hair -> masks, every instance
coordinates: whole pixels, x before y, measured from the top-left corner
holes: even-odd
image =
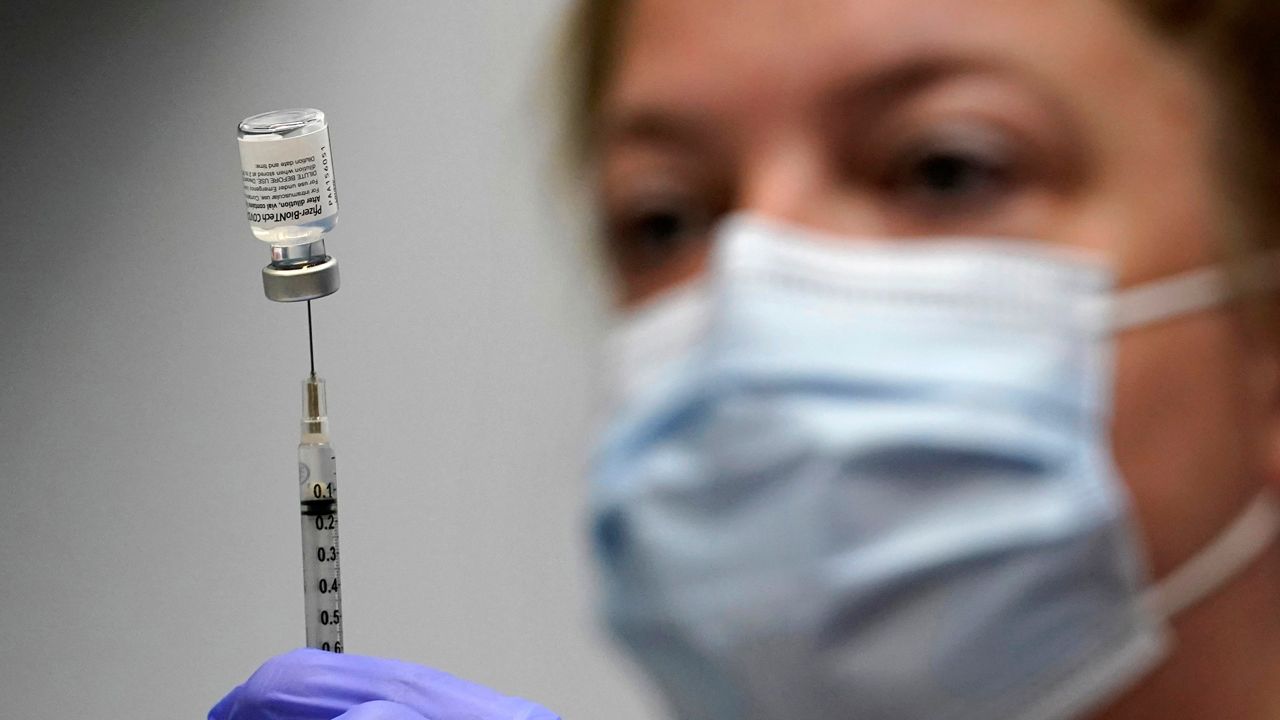
[[[1273,0],[1122,0],[1161,34],[1182,45],[1203,65],[1217,87],[1219,114],[1216,118],[1219,170],[1227,185],[1228,218],[1227,251],[1244,266],[1259,248],[1280,249],[1280,240],[1273,231],[1280,219],[1280,117],[1280,4]]]
[[[1261,247],[1280,248],[1280,238],[1272,238],[1280,218],[1280,0],[1113,0],[1122,3],[1155,32],[1190,53],[1209,74],[1218,91],[1219,116],[1216,120],[1220,172],[1228,185],[1226,213],[1234,227],[1227,229],[1234,256],[1252,255]],[[579,0],[569,23],[565,58],[567,103],[563,129],[578,161],[589,160],[595,141],[594,132],[600,100],[613,73],[623,16],[628,0]]]
[[[623,15],[628,4],[627,0],[578,0],[570,13],[562,49],[564,113],[563,123],[566,145],[575,160],[583,161],[591,156],[595,142],[596,124],[600,103],[615,66]]]

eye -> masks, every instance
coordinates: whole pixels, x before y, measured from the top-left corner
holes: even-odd
[[[998,140],[984,137],[939,138],[918,144],[901,153],[891,165],[883,184],[895,201],[927,215],[976,213],[991,209],[1016,189],[1016,174],[1010,151]]]
[[[984,163],[980,158],[968,157],[958,153],[948,154],[941,151],[922,158],[913,169],[916,177],[912,180],[921,191],[940,196],[952,196],[978,193],[989,187],[999,179],[998,169]]]
[[[616,260],[625,272],[644,272],[658,270],[685,254],[692,247],[703,245],[710,231],[711,214],[688,202],[673,200],[662,202],[641,202],[613,214],[608,223],[609,242]]]

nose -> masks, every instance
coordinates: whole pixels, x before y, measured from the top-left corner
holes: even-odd
[[[838,168],[833,168],[819,140],[802,135],[770,144],[761,144],[743,160],[738,185],[740,190],[731,209],[834,234],[856,236],[879,236],[887,233],[885,222],[878,212],[868,188],[859,187],[841,177]]]

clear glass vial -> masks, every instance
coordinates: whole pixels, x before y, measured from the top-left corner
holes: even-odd
[[[238,135],[247,218],[255,237],[271,245],[271,263],[263,269],[264,291],[269,299],[285,302],[315,299],[336,292],[339,286],[337,261],[326,253],[325,236],[337,223],[338,203],[328,126],[324,113],[315,109],[304,108],[267,112],[247,118],[239,124]]]

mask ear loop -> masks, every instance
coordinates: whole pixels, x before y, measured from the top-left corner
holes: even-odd
[[[1119,291],[1116,297],[1111,324],[1112,330],[1116,332],[1157,323],[1194,312],[1219,306],[1233,297],[1234,293],[1224,269],[1215,265],[1201,268]]]
[[[1280,272],[1280,252],[1263,255],[1264,262],[1245,278],[1245,288],[1234,288],[1226,268],[1218,265],[1211,265],[1118,291],[1112,313],[1111,328],[1114,332],[1150,325],[1194,312],[1214,308],[1240,296],[1275,291],[1278,287],[1277,276]]]
[[[1280,501],[1269,491],[1264,491],[1211,543],[1147,591],[1143,598],[1145,606],[1159,618],[1171,618],[1202,600],[1243,570],[1280,536]],[[1114,332],[1145,326],[1218,306],[1240,295],[1275,290],[1277,283],[1273,271],[1280,256],[1275,254],[1267,256],[1266,268],[1248,278],[1250,287],[1236,289],[1223,266],[1212,265],[1118,292],[1112,314],[1111,327]]]
[[[1177,615],[1205,598],[1243,570],[1269,547],[1280,533],[1280,503],[1270,491],[1264,491],[1212,542],[1144,594],[1143,603],[1156,617],[1168,619]]]

